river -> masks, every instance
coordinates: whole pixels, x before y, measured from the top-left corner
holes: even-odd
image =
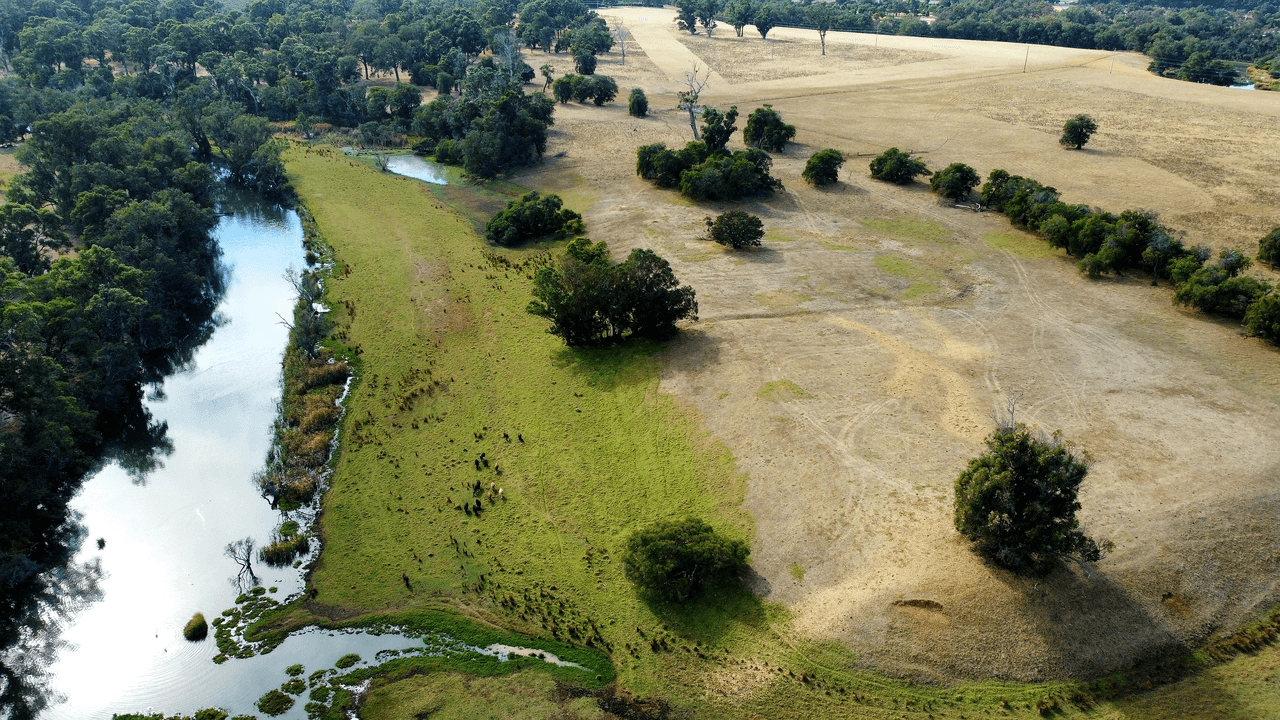
[[[149,390],[145,404],[156,420],[166,422],[173,451],[161,457],[163,465],[138,478],[112,463],[85,482],[73,504],[89,534],[75,561],[99,560],[105,573],[101,598],[74,614],[62,628],[63,646],[48,670],[51,689],[57,697],[41,720],[108,719],[114,713],[190,713],[205,707],[220,707],[234,714],[262,714],[253,706],[257,699],[286,680],[285,667],[302,663],[308,673],[329,668],[343,655],[357,652],[370,665],[379,651],[427,647],[420,638],[313,630],[295,634],[269,654],[214,664],[218,650],[212,636],[201,642],[185,641],[181,628],[199,610],[211,621],[236,601],[238,565],[223,553],[228,542],[251,536],[261,545],[284,518],[261,498],[250,477],[263,465],[281,392],[281,361],[289,332],[281,318],[289,318],[297,295],[283,274],[303,263],[302,230],[298,214],[246,193],[232,194],[223,205],[224,216],[215,230],[229,274],[227,290],[216,312],[222,323],[185,368]],[[303,589],[299,570],[254,564],[261,583],[280,602]],[[523,649],[501,646],[479,649],[435,637],[435,647],[493,655],[526,654]],[[423,160],[396,169],[425,181],[443,183],[443,175]],[[282,718],[306,718],[303,697]],[[564,664],[549,653],[545,661]]]

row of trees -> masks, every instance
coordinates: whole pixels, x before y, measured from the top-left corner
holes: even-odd
[[[1269,68],[1280,53],[1280,42],[1275,31],[1280,24],[1280,10],[1273,4],[1226,7],[1195,6],[1178,9],[1174,2],[1099,2],[1071,6],[1058,13],[1051,3],[1034,0],[1007,2],[991,0],[965,0],[934,5],[922,1],[884,3],[861,0],[840,3],[806,2],[754,2],[750,0],[688,0],[680,4],[677,22],[682,29],[711,35],[720,21],[732,26],[740,38],[746,25],[753,25],[763,39],[776,26],[815,29],[825,55],[825,36],[832,29],[899,35],[999,41],[1142,52],[1154,58],[1150,70],[1169,76],[1201,83],[1231,84],[1240,76],[1235,65],[1221,59],[1254,59],[1259,66]]]

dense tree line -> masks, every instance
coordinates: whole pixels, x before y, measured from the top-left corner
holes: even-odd
[[[936,6],[921,0],[822,2],[762,2],[758,0],[689,0],[680,6],[677,22],[690,32],[703,31],[710,35],[717,19],[733,27],[740,38],[746,25],[753,25],[763,38],[774,27],[783,26],[815,29],[825,53],[825,33],[832,29],[900,35],[1029,43],[1093,49],[1139,51],[1152,57],[1151,71],[1190,81],[1230,85],[1239,75],[1234,65],[1224,60],[1247,60],[1280,73],[1280,6],[1273,2],[1257,4],[1231,1],[1208,3],[1174,0],[1114,2],[1095,1],[1070,6],[1059,12],[1051,3],[1040,0],[947,0]]]

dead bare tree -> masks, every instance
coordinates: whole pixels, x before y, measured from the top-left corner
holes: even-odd
[[[621,57],[621,64],[625,65],[626,53],[626,41],[630,39],[632,35],[628,28],[622,24],[618,24],[620,25],[611,32],[618,43]]]
[[[709,78],[710,70],[706,69],[706,75],[699,75],[704,70],[699,63],[695,61],[691,71],[685,74],[683,83],[688,89],[677,92],[678,102],[677,107],[688,112],[690,125],[696,142],[700,139],[697,123],[697,110],[700,93],[704,90]]]
[[[250,537],[246,537],[227,544],[224,550],[225,555],[233,560],[241,567],[234,582],[242,590],[246,590],[258,585],[259,580],[252,568],[252,561],[255,545],[254,540]]]

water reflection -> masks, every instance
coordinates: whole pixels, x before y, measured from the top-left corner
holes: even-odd
[[[285,268],[302,260],[301,225],[296,215],[277,205],[255,202],[253,196],[231,191],[218,201],[222,218],[214,234],[222,247],[226,289],[205,343],[192,348],[174,372],[146,393],[143,413],[126,420],[130,430],[111,450],[110,462],[85,483],[71,505],[83,514],[82,526],[106,544],[84,543],[72,560],[75,567],[97,567],[99,601],[60,617],[61,638],[23,654],[23,674],[39,705],[49,705],[39,716],[54,720],[104,717],[154,706],[175,712],[194,711],[189,699],[227,692],[225,687],[205,688],[217,649],[212,639],[192,644],[181,636],[182,627],[195,611],[212,617],[233,604],[237,592],[226,583],[239,569],[222,551],[229,541],[247,537],[266,539],[280,518],[253,490],[250,479],[265,455],[280,393],[280,360],[288,333],[276,315],[290,315],[294,291],[283,278]],[[297,571],[256,568],[264,585],[276,587],[279,599],[301,589]],[[31,672],[56,657],[45,676]],[[50,705],[49,699],[60,694],[66,701]]]
[[[415,155],[396,155],[388,158],[387,169],[394,173],[424,181],[429,183],[443,185],[447,184],[445,172],[445,168],[435,163]]]

